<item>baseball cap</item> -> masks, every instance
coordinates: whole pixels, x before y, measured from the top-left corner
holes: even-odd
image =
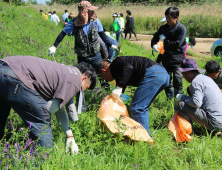
[[[187,58],[185,60],[184,58],[182,65],[181,63],[181,67],[177,68],[182,72],[186,72],[188,71],[195,70],[200,71],[202,74],[203,70],[199,69],[197,64],[195,60]]]
[[[99,7],[94,6],[88,1],[82,1],[78,4],[78,8],[80,8],[80,9],[85,7],[89,10],[95,10]]]
[[[118,14],[117,13],[113,13],[112,17],[118,17]]]

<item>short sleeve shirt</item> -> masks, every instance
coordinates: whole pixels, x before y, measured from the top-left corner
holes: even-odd
[[[31,89],[36,91],[47,101],[51,99],[57,98],[62,100],[61,105],[60,103],[60,108],[64,107],[70,99],[74,97],[80,90],[82,85],[81,80],[81,76],[79,71],[76,67],[63,65],[52,61],[36,57],[28,56],[13,56],[2,59],[2,61],[6,62],[11,69],[26,86]]]
[[[71,19],[70,21],[63,29],[64,32],[68,35],[72,32],[73,32],[74,29],[73,22]],[[96,20],[98,28],[98,32],[102,32],[103,31],[103,27],[99,19],[97,18]],[[87,35],[89,28],[89,21],[87,24],[82,26],[83,29],[86,35]]]

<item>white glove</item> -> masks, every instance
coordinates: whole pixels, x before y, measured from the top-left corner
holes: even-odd
[[[160,41],[164,42],[164,41],[166,37],[162,34],[159,36],[160,40]]]
[[[121,88],[117,86],[112,92],[112,96],[117,99],[119,98],[122,92],[122,88]]]
[[[57,47],[53,46],[49,48],[49,54],[55,54],[56,50],[56,48]]]
[[[118,49],[116,45],[112,45],[111,48],[111,49],[115,50],[119,50]]]
[[[179,101],[181,101],[182,97],[185,96],[187,96],[182,94],[177,94],[176,96],[176,100]]]
[[[159,49],[162,48],[158,45],[156,44],[154,45],[153,46],[153,51],[155,52],[159,52],[158,48]]]
[[[76,143],[75,142],[74,138],[70,139],[71,138],[67,138],[66,145],[66,154],[69,150],[69,148],[70,148],[73,154],[76,155],[78,154],[79,149]]]

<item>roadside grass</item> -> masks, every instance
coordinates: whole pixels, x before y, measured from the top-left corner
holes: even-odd
[[[7,122],[5,131],[6,135],[0,142],[0,169],[56,169],[54,170],[67,169],[94,169],[138,169],[150,170],[162,169],[183,170],[190,169],[194,170],[207,169],[217,170],[222,168],[222,157],[220,152],[222,149],[221,138],[217,137],[212,137],[206,133],[205,129],[194,123],[195,136],[191,142],[179,144],[175,143],[166,126],[166,122],[173,116],[173,101],[168,101],[163,91],[159,94],[150,107],[150,121],[151,133],[156,144],[152,146],[148,143],[131,141],[120,134],[116,135],[109,132],[96,115],[99,108],[99,103],[108,93],[100,89],[99,83],[95,90],[86,92],[87,107],[87,112],[79,115],[79,121],[70,123],[76,142],[80,150],[79,154],[75,156],[65,153],[65,146],[66,138],[58,124],[54,115],[52,117],[52,129],[54,140],[54,146],[49,150],[39,147],[34,151],[34,155],[31,157],[31,145],[26,149],[24,149],[27,141],[27,134],[28,130],[19,116],[12,110]],[[54,42],[57,36],[62,29],[61,25],[57,27],[50,22],[44,20],[36,10],[29,7],[13,7],[0,2],[0,59],[12,55],[29,55],[43,58],[53,60],[53,58],[47,54],[49,48]],[[58,63],[76,65],[76,56],[73,51],[74,39],[67,36],[59,46],[55,56]],[[121,44],[122,52],[117,56],[126,55],[134,55],[146,57],[156,60],[151,54],[151,50],[147,50],[140,46],[121,39]],[[125,92],[132,98],[135,88],[128,87]],[[196,58],[199,67],[203,69],[206,61]],[[186,93],[186,87],[190,84],[183,80],[184,88],[184,93]],[[14,143],[19,143],[22,149],[18,153],[18,147]],[[222,64],[221,58],[212,58],[221,64]],[[130,101],[125,103],[128,108]],[[12,145],[6,148],[6,143]],[[25,128],[18,132],[21,127]],[[111,91],[114,87],[112,84]],[[4,152],[5,148],[8,151]]]

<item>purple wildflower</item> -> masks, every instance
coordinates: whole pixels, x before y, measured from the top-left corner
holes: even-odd
[[[10,120],[11,130],[15,130],[14,129],[11,119]]]
[[[29,146],[32,140],[33,139],[29,139],[26,143],[25,147],[24,148],[25,151]]]
[[[7,57],[11,54],[8,52],[6,56]]]
[[[29,130],[30,130],[32,123],[30,122],[28,129]]]
[[[9,165],[7,163],[6,168],[6,170],[8,170]]]
[[[20,128],[18,132],[21,132],[23,129],[24,128]]]

